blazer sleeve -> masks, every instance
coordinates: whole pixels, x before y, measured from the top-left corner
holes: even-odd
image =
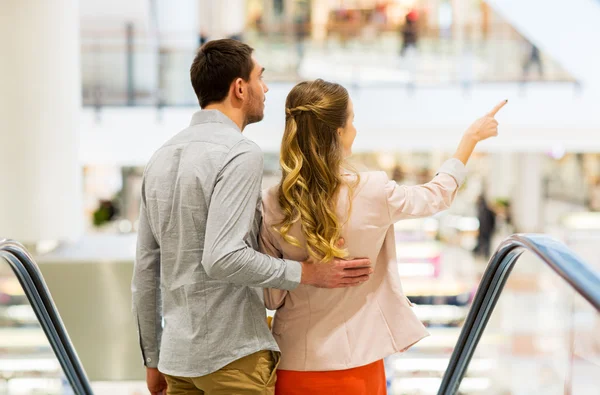
[[[447,209],[450,207],[456,196],[458,190],[464,181],[466,174],[466,169],[463,163],[457,159],[450,159],[443,164],[434,178],[429,182],[425,184],[413,186],[398,185],[394,180],[387,180],[385,186],[385,192],[390,219],[392,223],[405,219],[427,217]]]

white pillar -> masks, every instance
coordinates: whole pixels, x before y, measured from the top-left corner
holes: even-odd
[[[323,42],[327,37],[327,24],[330,10],[331,10],[330,2],[322,0],[318,1],[316,0],[311,2],[312,10],[311,14],[312,22],[312,37],[315,41],[319,42]]]
[[[538,153],[520,153],[516,155],[516,167],[514,173],[515,181],[513,185],[511,204],[513,208],[512,213],[512,219],[518,232],[543,232],[543,223],[542,219],[543,207],[543,155]]]
[[[198,10],[199,14],[199,29],[207,34],[209,39],[217,39],[226,38],[243,33],[245,29],[246,17],[246,4],[245,0],[229,0],[225,1],[203,0],[199,0]]]
[[[515,179],[515,175],[518,170],[517,163],[515,162],[517,159],[517,154],[502,152],[490,153],[487,169],[487,176],[485,180],[485,194],[489,201],[493,201],[500,198],[503,199],[510,199],[514,187]]]
[[[45,240],[66,240],[78,238],[82,230],[81,166],[78,159],[79,139],[78,129],[81,103],[79,28],[78,0],[3,0],[0,4],[0,111],[0,237],[9,237],[25,243],[34,243]]]

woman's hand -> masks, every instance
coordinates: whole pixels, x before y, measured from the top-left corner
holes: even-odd
[[[489,113],[475,121],[467,130],[464,134],[460,142],[454,157],[466,165],[477,143],[479,142],[498,135],[498,123],[494,117],[497,113],[508,101],[504,100],[493,108]]]
[[[495,116],[498,112],[507,102],[507,100],[504,100],[493,108],[491,111],[484,116],[476,120],[467,130],[465,134],[469,137],[474,139],[477,142],[479,142],[498,135],[498,122],[495,118]]]

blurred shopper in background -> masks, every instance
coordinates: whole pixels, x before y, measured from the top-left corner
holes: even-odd
[[[418,14],[416,10],[411,10],[405,17],[405,22],[401,28],[402,44],[400,52],[400,55],[404,57],[408,49],[411,48],[416,49],[417,45],[418,37]]]
[[[534,44],[530,44],[531,48],[527,59],[524,63],[523,68],[523,75],[525,79],[529,76],[529,72],[532,66],[536,65],[540,78],[543,78],[544,71],[540,52],[538,47]]]
[[[490,256],[491,240],[494,233],[496,222],[496,214],[489,206],[483,194],[481,194],[477,200],[477,217],[479,221],[479,230],[477,244],[475,251],[475,255],[480,256],[487,259]]]
[[[405,174],[400,164],[396,164],[392,171],[392,179],[397,182],[401,182],[404,180],[405,176]]]
[[[396,262],[394,223],[399,220],[430,216],[450,207],[465,176],[465,165],[478,142],[497,135],[497,121],[493,118],[506,101],[499,104],[491,112],[475,122],[464,134],[453,158],[444,163],[433,180],[423,185],[401,186],[388,178],[385,172],[354,172],[344,161],[351,153],[356,134],[353,105],[346,89],[338,84],[316,80],[297,84],[288,95],[285,106],[286,122],[281,148],[282,179],[279,184],[263,192],[263,206],[264,218],[260,235],[261,250],[277,258],[298,260],[313,259],[318,266],[334,258],[370,257],[375,270],[370,280],[358,287],[335,290],[318,289],[301,286],[291,291],[272,289],[265,290],[265,302],[268,309],[277,309],[273,323],[273,333],[283,353],[276,388],[277,394],[294,395],[329,395],[335,393],[350,395],[382,395],[386,393],[386,379],[383,358],[406,350],[428,334],[411,307],[411,303],[403,293]],[[345,248],[337,243],[341,237],[345,242]]]

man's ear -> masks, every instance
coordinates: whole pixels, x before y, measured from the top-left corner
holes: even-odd
[[[242,78],[237,78],[233,83],[233,95],[239,100],[243,100],[245,97],[246,90],[244,82]]]

